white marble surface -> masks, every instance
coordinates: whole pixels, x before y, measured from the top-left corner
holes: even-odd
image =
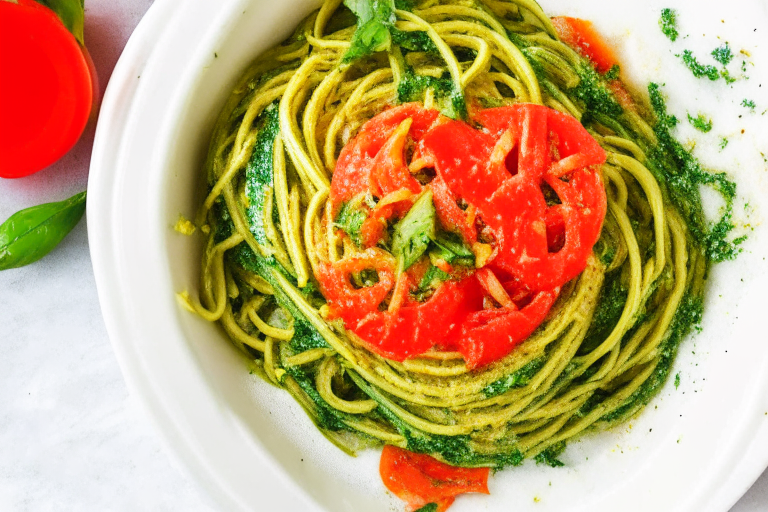
[[[87,242],[86,220],[48,257],[29,267],[0,272],[0,472],[0,511],[145,511],[182,510],[199,512],[217,509],[197,481],[193,481],[166,450],[138,401],[130,396],[113,353],[100,313]],[[74,150],[51,168],[21,180],[0,180],[0,221],[23,207],[68,197],[86,187],[94,129],[91,125]],[[148,0],[86,0],[86,40],[101,80],[101,92],[130,34],[152,2]],[[768,475],[767,471],[730,512],[755,512],[768,510]]]

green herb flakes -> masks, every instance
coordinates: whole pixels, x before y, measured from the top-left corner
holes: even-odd
[[[696,117],[694,117],[689,114],[687,116],[690,124],[695,128],[700,131],[704,133],[710,132],[713,126],[711,119],[708,119],[701,114]]]
[[[663,34],[669,39],[674,42],[678,38],[679,34],[677,27],[677,11],[669,8],[666,8],[661,11],[661,16],[659,21],[659,25]]]

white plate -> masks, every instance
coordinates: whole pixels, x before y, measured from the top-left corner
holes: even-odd
[[[197,287],[199,239],[176,234],[172,228],[181,213],[192,218],[200,200],[200,170],[214,119],[242,70],[259,52],[283,39],[316,2],[312,0],[158,0],[138,27],[116,67],[104,99],[94,147],[89,185],[88,219],[90,245],[104,318],[126,379],[133,392],[141,398],[173,449],[226,510],[286,510],[371,511],[402,510],[402,504],[387,494],[377,475],[378,454],[372,450],[353,460],[326,442],[288,395],[249,375],[247,364],[216,327],[177,308],[174,292]],[[768,27],[765,3],[757,1],[731,2],[727,9],[719,2],[633,2],[547,0],[543,7],[551,14],[569,14],[591,19],[615,43],[627,73],[636,82],[665,81],[671,110],[680,117],[701,111],[715,119],[714,132],[698,138],[697,154],[708,164],[731,168],[749,208],[736,211],[754,227],[738,261],[717,266],[711,277],[703,332],[684,342],[675,368],[682,378],[679,390],[669,384],[642,415],[624,427],[573,443],[563,457],[568,467],[556,469],[528,464],[496,474],[490,484],[492,495],[460,497],[451,511],[485,510],[550,511],[726,511],[768,465],[768,339],[763,321],[768,280],[768,232],[761,219],[768,210],[768,171],[759,150],[768,155],[764,109],[768,107],[764,39]],[[750,53],[747,79],[728,87],[724,83],[693,79],[674,54],[690,47],[702,57],[723,41]],[[673,44],[661,35],[656,25],[661,7],[678,7],[684,39]],[[755,114],[738,105],[746,97],[759,104]],[[725,152],[716,149],[720,135],[732,140]]]

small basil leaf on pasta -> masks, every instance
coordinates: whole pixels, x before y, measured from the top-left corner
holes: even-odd
[[[405,271],[425,252],[432,238],[434,238],[436,213],[432,198],[432,193],[428,190],[416,202],[406,215],[395,227],[392,244],[392,252],[398,260],[400,272]]]
[[[19,211],[6,220],[0,227],[0,270],[4,270],[21,267],[35,262],[43,257],[59,244],[68,233],[75,227],[82,217],[86,207],[86,192],[84,191],[64,201],[39,205]]]
[[[395,17],[394,13],[395,5],[394,0],[345,0],[344,4],[357,16],[357,29],[352,38],[350,48],[344,56],[344,62],[350,62],[376,52],[385,51],[390,48],[392,40],[389,30],[394,26]]]

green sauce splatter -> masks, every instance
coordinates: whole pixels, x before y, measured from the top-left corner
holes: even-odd
[[[679,372],[675,375],[674,384],[675,389],[678,389],[680,384],[680,374]]]
[[[690,124],[695,128],[700,131],[704,133],[708,133],[712,129],[713,125],[711,119],[707,119],[703,114],[698,114],[695,118],[689,114],[687,116]]]
[[[677,27],[677,13],[675,10],[668,8],[664,8],[661,12],[659,23],[662,33],[669,39],[674,42],[678,38],[679,34]]]
[[[683,61],[696,78],[706,77],[715,82],[720,77],[720,73],[716,67],[711,65],[704,65],[699,62],[690,50],[684,50],[682,56]]]
[[[741,103],[741,105],[753,111],[756,107],[756,105],[754,101],[748,99],[744,99]]]
[[[535,460],[537,464],[545,464],[554,468],[566,465],[557,458],[566,448],[566,443],[562,441],[553,445],[536,455],[534,460]]]
[[[671,131],[678,123],[677,118],[668,114],[665,101],[658,84],[652,83],[648,87],[651,103],[658,121],[653,129],[659,142],[648,152],[649,168],[654,173],[660,183],[667,191],[671,200],[684,217],[694,239],[702,247],[709,261],[718,262],[733,259],[740,251],[737,246],[744,241],[743,237],[729,242],[728,237],[735,227],[731,220],[736,189],[735,183],[724,173],[714,173],[704,170],[698,160],[671,135]],[[725,202],[720,219],[712,226],[708,225],[703,212],[699,187],[703,185],[710,187],[721,195]]]
[[[712,54],[713,58],[724,66],[727,66],[732,60],[734,56],[730,47],[727,42],[721,46],[712,51],[711,56]]]

